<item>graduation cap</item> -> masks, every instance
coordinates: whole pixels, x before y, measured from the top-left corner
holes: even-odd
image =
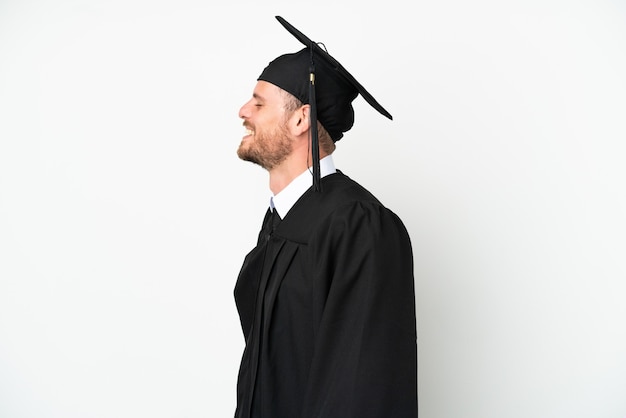
[[[270,62],[257,79],[272,83],[296,97],[303,103],[310,105],[312,155],[313,163],[313,184],[316,191],[320,191],[319,145],[317,127],[317,119],[328,132],[334,142],[340,140],[345,132],[352,128],[354,121],[354,110],[351,103],[359,94],[375,109],[390,120],[392,117],[374,98],[342,65],[315,42],[311,40],[280,16],[275,17],[285,28],[289,32],[306,47],[298,52],[283,55]]]

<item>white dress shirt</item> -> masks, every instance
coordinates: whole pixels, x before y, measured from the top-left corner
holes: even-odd
[[[278,215],[283,219],[296,202],[312,185],[312,168],[306,170],[293,180],[281,191],[277,194],[270,197],[270,208],[277,211]],[[321,178],[337,172],[331,154],[320,160],[320,174]]]

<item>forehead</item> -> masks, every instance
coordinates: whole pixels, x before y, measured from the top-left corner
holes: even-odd
[[[282,90],[277,86],[271,83],[265,81],[259,80],[254,88],[253,97],[259,100],[266,102],[274,102],[283,103],[283,97]]]

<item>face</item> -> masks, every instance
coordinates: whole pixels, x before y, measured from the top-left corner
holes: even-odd
[[[255,87],[252,98],[242,106],[239,112],[239,117],[243,119],[243,124],[246,129],[246,134],[243,138],[237,152],[238,156],[243,160],[255,163],[266,169],[270,170],[283,162],[292,151],[293,146],[287,126],[287,114],[285,110],[283,97],[279,88],[273,84],[260,80]]]

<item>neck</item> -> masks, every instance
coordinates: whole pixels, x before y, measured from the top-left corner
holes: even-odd
[[[302,164],[286,164],[286,162],[279,166],[275,167],[269,171],[269,175],[270,189],[274,195],[278,194],[281,191],[288,185],[307,168],[306,163]]]
[[[275,196],[286,187],[297,177],[312,166],[312,161],[311,156],[305,157],[301,155],[299,158],[289,158],[284,162],[270,170],[269,173],[270,189]],[[320,160],[328,154],[320,153]]]

